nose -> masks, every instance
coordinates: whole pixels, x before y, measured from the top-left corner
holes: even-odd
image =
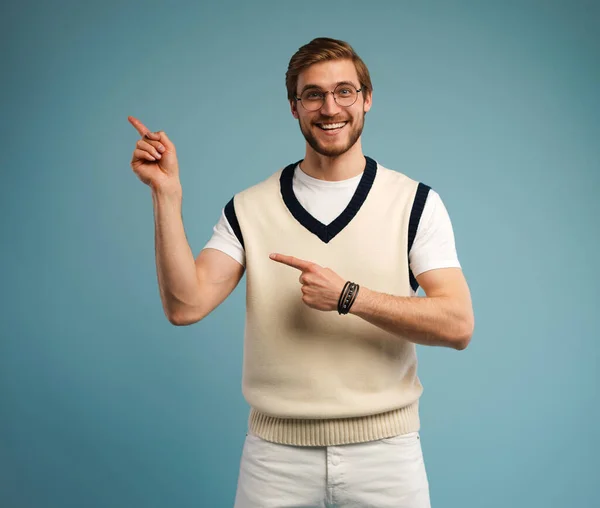
[[[333,116],[339,112],[341,108],[335,101],[334,98],[333,93],[330,92],[325,95],[324,99],[324,103],[320,111],[322,115],[329,116]]]

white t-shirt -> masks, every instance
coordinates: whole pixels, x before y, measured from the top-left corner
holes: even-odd
[[[448,213],[439,195],[431,189],[428,195],[413,244],[409,253],[409,265],[415,277],[424,272],[434,269],[454,267],[460,267],[457,255],[453,230]],[[345,209],[354,194],[362,176],[362,173],[350,179],[332,182],[316,179],[303,172],[300,167],[296,165],[293,178],[293,191],[301,205],[314,217],[324,224],[329,224]],[[204,248],[214,248],[227,254],[245,267],[245,253],[243,247],[237,238],[226,217],[223,208],[219,221],[214,227],[212,236]]]

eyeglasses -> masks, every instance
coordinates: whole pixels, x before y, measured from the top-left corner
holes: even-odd
[[[308,111],[318,111],[324,104],[326,95],[332,92],[334,100],[339,106],[346,107],[352,106],[357,101],[358,93],[362,91],[362,88],[356,89],[353,85],[345,84],[340,84],[332,91],[325,91],[315,88],[310,88],[304,91],[299,98],[298,96],[294,97],[297,101],[301,101],[302,106]]]

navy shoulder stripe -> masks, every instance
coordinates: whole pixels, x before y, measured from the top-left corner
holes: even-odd
[[[409,221],[407,255],[409,254],[415,239],[419,223],[429,192],[431,188],[423,183],[419,183],[414,200]],[[417,291],[419,285],[409,266],[409,277],[411,286],[413,291]]]
[[[242,234],[236,214],[234,206],[234,198],[232,198],[227,204],[224,209],[225,215],[227,219],[237,238],[243,247],[245,247],[243,238]]]

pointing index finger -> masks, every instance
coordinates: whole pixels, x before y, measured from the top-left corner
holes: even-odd
[[[152,133],[143,123],[134,117],[132,116],[128,116],[128,120],[138,132],[142,137],[149,137],[153,134]]]
[[[274,253],[269,256],[273,260],[300,270],[303,271],[307,270],[314,266],[314,263],[291,256]]]

